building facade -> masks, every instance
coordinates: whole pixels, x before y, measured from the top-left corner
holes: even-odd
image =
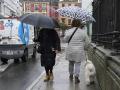
[[[22,4],[18,1],[20,0],[0,0],[0,15],[5,16],[3,17],[16,16],[20,16],[22,11]]]
[[[81,7],[82,4],[81,1],[75,0],[63,0],[65,1],[60,1],[59,4],[59,8],[61,8],[67,6],[77,6]],[[59,15],[59,19],[60,23],[64,23],[65,25],[70,26],[71,24],[72,19],[71,18],[63,17]]]
[[[58,17],[55,10],[58,8],[58,0],[23,0],[22,5],[23,3],[23,13],[41,13],[45,15],[50,16],[54,18],[58,18]]]
[[[4,17],[3,16],[2,13],[3,1],[4,0],[0,0],[0,18]]]
[[[23,4],[23,13],[41,13],[45,15],[49,15],[48,11],[49,13],[49,2],[43,2],[35,1],[37,2],[31,1],[24,1]]]

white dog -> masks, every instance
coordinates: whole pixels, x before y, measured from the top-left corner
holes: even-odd
[[[85,77],[86,85],[90,85],[90,84],[94,83],[96,74],[96,71],[94,66],[92,62],[93,61],[87,60],[85,64]]]

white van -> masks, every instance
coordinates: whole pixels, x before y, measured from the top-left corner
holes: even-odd
[[[24,62],[25,61],[27,60],[29,55],[32,55],[34,57],[36,56],[36,52],[35,45],[33,41],[34,35],[34,27],[30,25],[23,23],[22,23],[16,19],[0,19],[0,58],[2,59],[6,58],[4,59],[17,59],[21,58]]]

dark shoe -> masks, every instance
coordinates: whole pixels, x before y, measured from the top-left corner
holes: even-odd
[[[75,77],[75,84],[76,84],[80,83],[80,81],[78,77]]]
[[[70,75],[69,78],[72,82],[73,79],[73,75]]]

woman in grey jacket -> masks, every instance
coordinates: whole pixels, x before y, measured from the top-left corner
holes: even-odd
[[[76,20],[76,19],[72,21],[72,28],[66,31],[64,39],[67,43],[69,41],[69,43],[67,47],[66,48],[66,59],[69,60],[69,71],[70,77],[69,75],[70,80],[73,80],[73,76],[75,76],[75,83],[79,83],[80,82],[79,77],[80,69],[80,65],[83,60],[84,62],[86,58],[85,55],[85,48],[87,48],[90,42],[88,36],[86,32],[83,28],[83,24],[79,21],[81,20]],[[71,36],[74,31],[74,34],[71,39],[70,42],[69,40]]]

